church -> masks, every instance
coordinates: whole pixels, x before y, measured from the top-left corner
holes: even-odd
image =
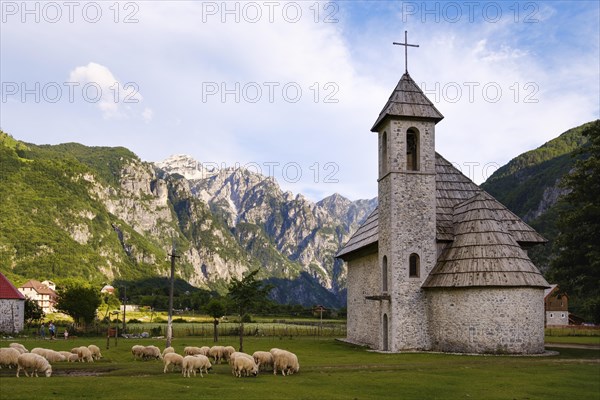
[[[378,206],[336,255],[347,263],[347,341],[382,351],[430,351],[487,354],[536,354],[544,352],[544,289],[550,286],[527,255],[527,248],[547,241],[518,217],[459,171],[435,151],[435,126],[444,118],[413,80],[407,69],[370,130],[378,135]]]

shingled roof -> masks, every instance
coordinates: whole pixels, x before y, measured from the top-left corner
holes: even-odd
[[[480,188],[440,155],[436,153],[436,239],[441,242],[451,242],[455,240],[456,222],[454,218],[455,208],[459,205],[481,194],[485,195],[488,202],[489,210],[494,212],[497,220],[519,245],[530,245],[547,242],[544,238],[503,205]],[[378,232],[378,209],[377,207],[337,254],[336,257],[348,260],[367,252],[371,252],[377,250]]]
[[[549,285],[518,243],[506,224],[502,221],[502,213],[498,213],[498,202],[490,195],[483,191],[472,198],[456,206],[453,215],[454,239],[450,245],[445,248],[423,286],[424,288],[447,287],[515,286],[540,287],[548,287]]]
[[[445,117],[440,113],[412,79],[407,71],[401,78],[378,117],[371,130],[373,132],[378,132],[379,125],[389,116],[417,119],[426,119],[433,120],[437,122]]]

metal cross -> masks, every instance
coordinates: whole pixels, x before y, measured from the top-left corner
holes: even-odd
[[[407,37],[407,31],[405,31],[405,42],[403,43],[393,42],[393,45],[400,45],[405,47],[405,72],[408,73],[407,64],[407,55],[408,57],[407,49],[409,46],[412,47],[419,47],[419,45],[412,44],[408,44]]]

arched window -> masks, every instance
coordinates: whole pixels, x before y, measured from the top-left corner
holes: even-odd
[[[381,176],[385,175],[388,171],[388,149],[387,136],[387,132],[383,131],[381,138]]]
[[[415,253],[414,253],[409,256],[409,277],[419,278],[420,274],[420,263],[419,256]]]
[[[407,170],[416,171],[418,170],[419,146],[418,134],[415,128],[411,128],[407,130],[406,139],[406,166]]]
[[[382,289],[383,293],[387,293],[388,289],[388,269],[387,256],[384,256],[382,262]]]

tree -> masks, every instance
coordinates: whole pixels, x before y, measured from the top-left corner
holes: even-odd
[[[213,336],[214,338],[214,342],[218,342],[218,326],[219,322],[218,318],[222,317],[225,312],[225,306],[222,300],[214,298],[209,301],[209,302],[206,306],[206,312],[214,319],[213,324],[214,328],[214,332]]]
[[[555,244],[558,254],[551,264],[549,277],[557,283],[569,296],[572,309],[585,319],[600,323],[600,293],[598,289],[600,281],[600,120],[596,120],[582,134],[588,137],[588,143],[579,150],[576,155],[581,158],[576,162],[573,172],[565,177],[562,183],[569,191],[561,200],[561,213],[558,221],[559,233]]]
[[[75,322],[83,321],[86,325],[92,322],[96,316],[96,312],[101,302],[99,290],[90,286],[77,285],[75,286],[68,286],[63,289],[58,291],[58,296],[56,305],[56,309],[72,317]]]
[[[244,321],[247,317],[249,313],[258,310],[260,306],[265,305],[268,301],[267,297],[272,288],[272,285],[266,285],[261,282],[256,280],[256,276],[260,270],[256,270],[251,272],[240,280],[234,277],[228,286],[228,297],[239,316],[239,332],[240,342],[239,351],[243,353],[243,341]]]
[[[24,313],[24,318],[27,325],[31,326],[34,322],[38,322],[43,318],[44,314],[42,309],[37,302],[27,297],[25,298]]]

